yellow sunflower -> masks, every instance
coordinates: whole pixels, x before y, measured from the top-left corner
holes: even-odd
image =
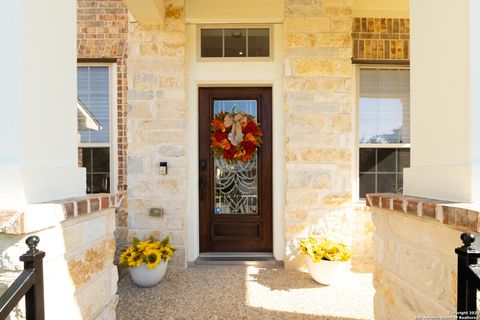
[[[147,268],[152,269],[156,267],[161,261],[162,257],[161,253],[157,250],[155,250],[149,249],[151,250],[146,250],[144,253],[144,259],[146,263]]]

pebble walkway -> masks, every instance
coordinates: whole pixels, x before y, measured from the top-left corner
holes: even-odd
[[[252,319],[256,320],[273,319],[341,319],[347,320],[360,319],[373,319],[373,298],[372,273],[363,273],[349,272],[340,283],[330,286],[323,286],[317,283],[306,273],[293,270],[260,268],[251,266],[245,267],[228,267],[190,268],[183,270],[170,266],[166,275],[158,285],[150,288],[141,288],[136,286],[128,274],[119,283],[119,300],[117,311],[117,320],[151,319],[168,320],[186,319],[205,320]]]

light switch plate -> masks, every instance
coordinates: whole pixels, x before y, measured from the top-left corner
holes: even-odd
[[[167,173],[167,168],[163,166],[161,166],[160,169],[160,174],[162,175],[166,175]]]

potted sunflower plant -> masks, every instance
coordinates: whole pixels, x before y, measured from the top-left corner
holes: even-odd
[[[129,268],[130,273],[133,280],[138,286],[149,287],[155,285],[164,277],[168,263],[176,249],[169,242],[168,236],[161,241],[158,241],[152,236],[146,240],[141,241],[135,237],[133,238],[132,245],[125,250],[120,256],[119,263],[124,266]]]
[[[346,271],[348,268],[348,262],[351,258],[351,252],[345,244],[330,240],[326,238],[309,237],[300,241],[299,246],[300,251],[307,256],[307,266],[310,274],[315,281],[325,285],[330,285],[338,281]]]

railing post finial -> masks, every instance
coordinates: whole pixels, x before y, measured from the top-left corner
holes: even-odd
[[[463,247],[466,248],[470,248],[471,245],[474,241],[475,243],[475,237],[473,234],[469,233],[462,233],[460,237],[464,245]]]
[[[40,240],[38,236],[34,235],[32,236],[31,236],[26,239],[26,243],[29,248],[29,249],[27,252],[27,254],[29,254],[33,255],[39,252],[38,248],[37,250],[37,245],[39,244]]]

